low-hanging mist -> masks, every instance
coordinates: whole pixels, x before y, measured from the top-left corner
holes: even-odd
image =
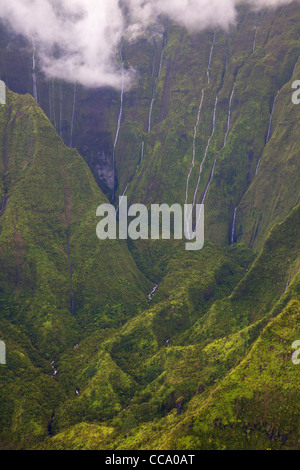
[[[238,4],[243,0],[100,0],[42,0],[11,0],[1,6],[0,18],[18,34],[24,35],[37,47],[41,68],[47,76],[72,82],[75,80],[86,87],[95,87],[110,86],[120,90],[122,83],[127,90],[133,82],[134,71],[130,70],[121,74],[120,57],[120,44],[123,36],[130,40],[137,37],[153,26],[161,15],[166,16],[192,31],[200,31],[209,27],[226,29],[236,21]],[[290,3],[292,0],[245,0],[245,2],[254,8],[274,7]]]

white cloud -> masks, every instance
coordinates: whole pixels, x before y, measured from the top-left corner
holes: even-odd
[[[34,39],[39,51],[39,55],[43,71],[48,75],[70,81],[76,81],[84,85],[93,87],[110,86],[117,88],[121,87],[120,63],[118,61],[120,40],[124,35],[134,37],[140,34],[150,25],[157,22],[159,15],[165,15],[190,30],[200,31],[208,27],[214,28],[219,27],[226,29],[236,21],[236,7],[242,0],[7,0],[0,8],[0,18],[8,22],[16,32]],[[258,8],[265,7],[272,7],[284,4],[291,3],[291,0],[246,0],[248,4]],[[124,78],[126,87],[130,86],[132,74],[129,70]],[[127,14],[126,18],[121,3],[127,7]]]

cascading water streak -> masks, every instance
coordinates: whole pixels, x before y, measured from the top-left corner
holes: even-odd
[[[120,52],[122,63],[122,78],[121,76],[122,82],[120,100],[120,107],[118,119],[117,124],[117,128],[114,142],[113,151],[113,200],[114,202],[116,188],[115,187],[116,165],[116,149],[119,137],[120,130],[122,119],[123,113],[124,91],[124,65],[122,51]]]
[[[255,27],[255,28],[254,40],[253,45],[252,51],[253,55],[256,49],[256,45],[257,37],[258,27]]]
[[[198,129],[205,93],[205,88],[203,88],[201,94],[201,98],[198,110],[197,116],[196,123],[194,127],[193,144],[193,151],[192,164],[190,170],[188,174],[186,185],[186,194],[185,203],[187,206],[189,189],[189,184],[192,172],[195,165],[196,149],[196,140]],[[215,42],[216,36],[215,31],[214,33],[213,40],[210,51],[207,68],[207,87],[210,83],[210,69]],[[188,218],[186,218],[187,214],[185,211],[186,229],[190,238],[190,232],[189,234],[190,221],[195,204],[195,194],[194,197],[192,209]],[[215,124],[215,111],[213,121]],[[200,171],[202,172],[202,165],[201,163]],[[213,125],[213,133],[214,131],[214,123]],[[198,184],[197,187],[196,193],[198,190]],[[209,141],[210,144],[211,137]],[[215,109],[216,111],[216,104]],[[206,160],[206,154],[205,157]]]
[[[139,166],[142,164],[144,156],[144,148],[145,144],[143,140],[141,148],[140,161]]]
[[[209,182],[208,183],[201,203],[204,204],[209,190],[209,188],[213,179],[214,175],[215,168],[217,159],[217,156],[214,161],[212,170]]]
[[[268,130],[265,142],[265,145],[267,145],[271,137],[272,124],[273,120],[273,115],[275,107],[280,90],[278,90],[272,106],[269,123]],[[256,168],[255,176],[257,176],[259,169],[262,157],[261,155]]]
[[[163,61],[164,49],[166,45],[166,39],[164,38],[163,46],[160,58],[159,70],[158,71],[157,77],[154,83],[152,92],[152,96],[149,113],[148,122],[148,133],[152,132],[151,131],[151,126],[153,107],[155,99],[155,95],[157,82],[161,75]],[[154,76],[154,72],[153,70],[153,74]]]
[[[235,244],[234,243],[235,232],[236,226],[236,222],[237,208],[235,208],[234,213],[232,226],[231,237],[231,245]]]
[[[233,87],[230,98],[229,103],[229,107],[227,123],[227,127],[225,135],[223,148],[224,148],[227,142],[227,139],[229,134],[231,121],[231,117],[232,103],[235,90],[236,82],[235,80]]]
[[[189,183],[192,172],[195,165],[196,147],[196,140],[198,128],[199,123],[202,109],[205,92],[205,89],[202,89],[201,95],[201,99],[198,111],[196,123],[194,127],[193,144],[193,152],[192,165],[189,172],[187,179],[186,186],[186,193],[185,204],[187,204],[188,198],[189,187]]]
[[[215,41],[216,37],[216,33],[214,31],[214,35],[212,45],[211,47],[209,59],[207,71],[208,85],[210,84],[210,70],[212,57],[214,49]]]
[[[210,145],[212,139],[215,131],[216,117],[216,113],[218,101],[220,93],[221,92],[219,92],[215,100],[213,115],[212,126],[212,131],[207,143],[203,159],[200,165],[197,183],[193,199],[193,207],[195,206],[196,200],[197,195],[201,179],[202,172],[204,163],[205,163]]]

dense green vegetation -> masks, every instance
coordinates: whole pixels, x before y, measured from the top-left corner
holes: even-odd
[[[192,35],[173,23],[164,24],[166,40],[142,41],[122,45],[126,66],[135,66],[140,72],[139,84],[125,94],[123,118],[117,150],[118,197],[127,185],[130,202],[184,202],[187,178],[192,162],[194,129],[203,88],[205,92],[195,145],[197,158],[189,183],[189,202],[193,197],[199,169],[212,128],[213,109],[217,93],[216,126],[203,169],[196,202],[200,202],[209,182],[215,157],[216,165],[206,201],[206,242],[202,251],[187,252],[182,241],[99,241],[96,236],[96,208],[111,196],[109,184],[112,151],[119,108],[119,94],[109,89],[93,91],[78,88],[74,141],[78,150],[69,149],[73,86],[50,82],[38,74],[40,107],[30,95],[30,47],[20,38],[10,40],[3,26],[0,31],[0,73],[14,92],[7,90],[8,104],[0,109],[0,338],[7,346],[7,365],[0,366],[0,449],[298,449],[300,444],[299,414],[299,367],[291,361],[292,343],[300,339],[299,214],[299,109],[291,103],[291,77],[300,49],[299,33],[300,9],[295,4],[273,11],[252,12],[242,6],[237,27],[227,34],[216,30],[208,85],[207,66],[214,34],[210,31]],[[151,132],[146,132],[154,80],[157,80]],[[58,112],[61,95],[64,115],[60,138],[53,113]],[[273,100],[279,89],[269,141],[265,146]],[[224,147],[231,93],[232,99],[230,130]],[[231,246],[233,214],[237,207],[237,221]],[[146,301],[154,283],[159,286],[152,300]],[[140,162],[142,141],[145,145],[144,159]],[[50,113],[49,88],[54,95]],[[16,72],[28,78],[18,81]],[[256,48],[252,50],[256,26]],[[157,77],[163,51],[161,74]]]

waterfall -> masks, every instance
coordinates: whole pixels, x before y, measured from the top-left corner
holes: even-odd
[[[200,183],[203,167],[204,163],[205,163],[208,152],[210,145],[212,139],[215,131],[216,117],[216,113],[218,101],[220,93],[221,92],[219,92],[215,100],[215,102],[213,114],[212,127],[212,131],[207,143],[203,159],[200,166],[199,170],[198,179],[196,187],[194,194],[193,202],[193,206],[194,208],[196,202],[196,198],[198,191]]]
[[[120,208],[121,202],[122,204],[123,198],[124,198],[126,194],[128,189],[128,185],[127,185],[123,192],[119,201],[119,203],[118,207],[116,211],[116,214],[118,214]]]
[[[196,140],[198,129],[205,93],[205,88],[203,88],[201,94],[201,98],[198,110],[197,116],[196,123],[194,127],[193,144],[193,149],[192,164],[187,177],[186,188],[186,193],[185,204],[187,205],[188,201],[189,185],[191,175],[195,165],[196,149]],[[208,81],[207,86],[210,82],[210,75],[209,71],[211,64],[212,58],[215,42],[216,36],[215,31],[212,43],[209,56],[207,68],[207,75]],[[196,194],[198,190],[199,185],[197,182],[197,186],[191,211],[189,217],[185,217],[186,222],[186,227],[189,233],[189,222],[192,215],[193,210],[195,203]],[[213,134],[214,132],[216,103],[215,105],[213,121]],[[200,167],[200,171],[202,174],[202,167],[205,160],[207,152],[206,152],[205,157]],[[212,137],[211,135],[207,148],[207,151]],[[185,216],[188,214],[185,211]],[[199,177],[198,179],[199,183],[200,183]]]
[[[148,302],[149,304],[152,299],[159,286],[156,284],[155,284],[150,293],[148,296]]]
[[[268,131],[266,139],[266,144],[269,142],[271,134],[272,123],[273,115],[276,103],[280,90],[279,91],[278,89],[277,94],[274,100],[271,112],[269,124]]]
[[[235,90],[236,81],[235,80],[233,87],[230,98],[229,103],[229,109],[227,123],[227,127],[224,140],[224,143],[223,148],[226,145],[229,132],[230,128],[231,119],[231,115],[232,103]]]
[[[254,55],[254,53],[256,49],[256,43],[257,37],[258,27],[255,27],[255,30],[254,39],[252,52]]]
[[[190,220],[196,203],[196,199],[201,179],[202,172],[204,163],[205,163],[210,145],[212,139],[215,131],[216,116],[216,112],[220,90],[215,101],[213,116],[212,129],[212,131],[207,143],[203,159],[200,165],[197,183],[196,188],[194,192],[194,194],[192,206],[189,217],[188,216],[187,223],[187,227],[189,227]],[[200,213],[196,226],[196,229],[200,218]]]
[[[151,121],[153,108],[155,97],[156,85],[156,81],[155,81],[153,86],[152,97],[151,101],[149,114],[148,121],[148,133],[152,132],[151,131]]]
[[[203,88],[201,94],[201,99],[198,111],[196,123],[194,127],[193,144],[193,150],[192,165],[189,172],[187,179],[186,186],[186,193],[185,204],[187,204],[188,198],[189,187],[189,183],[192,172],[193,169],[195,165],[196,147],[196,140],[198,128],[199,123],[202,109],[205,91]]]
[[[284,293],[286,293],[290,284],[290,276],[287,281]]]
[[[113,199],[114,201],[115,193],[115,184],[116,164],[116,149],[118,141],[121,124],[123,113],[124,88],[124,65],[122,51],[120,51],[120,54],[122,62],[122,83],[120,99],[120,107],[118,119],[117,124],[117,128],[114,142],[113,151]]]
[[[152,96],[149,113],[148,122],[148,133],[152,132],[151,131],[151,124],[153,107],[155,99],[155,95],[157,82],[161,75],[163,61],[164,49],[166,45],[166,38],[164,38],[163,46],[160,58],[159,70],[158,71],[157,77],[154,83],[152,92]]]
[[[235,87],[235,83],[237,82],[234,82],[234,83],[229,102],[229,109],[228,114],[227,127],[222,150],[225,147],[230,128],[231,116],[231,108]],[[213,165],[210,178],[208,183],[204,194],[201,203],[204,204],[209,190],[211,184],[214,176],[215,168],[217,159],[216,155]]]
[[[144,156],[144,148],[145,144],[143,140],[141,150],[140,161],[139,166],[142,164]]]
[[[272,125],[273,115],[276,103],[280,91],[279,89],[273,103],[271,112],[270,117],[268,129],[267,136],[265,141],[265,145],[267,145],[270,139],[271,135]],[[262,157],[261,155],[256,168],[255,176],[257,176],[259,169]]]
[[[210,70],[212,57],[215,43],[216,35],[215,31],[214,34],[212,45],[211,47],[209,59],[207,71],[208,85],[210,84]]]
[[[36,52],[36,47],[34,39],[32,38],[33,51],[32,60],[32,70],[33,88],[33,95],[36,102],[38,102],[38,94],[37,86],[36,67],[36,62],[35,58]]]
[[[70,138],[70,148],[72,148],[73,144],[73,139],[74,121],[75,114],[76,98],[76,90],[77,92],[76,82],[74,82],[73,93],[73,99],[72,114],[71,121]]]
[[[235,208],[234,213],[232,226],[231,237],[231,245],[235,244],[234,243],[235,231],[236,226],[236,222],[237,208]]]
[[[202,204],[204,204],[209,190],[209,188],[213,179],[214,175],[215,168],[217,159],[217,156],[214,161],[212,170],[209,182],[208,183],[202,200]]]

